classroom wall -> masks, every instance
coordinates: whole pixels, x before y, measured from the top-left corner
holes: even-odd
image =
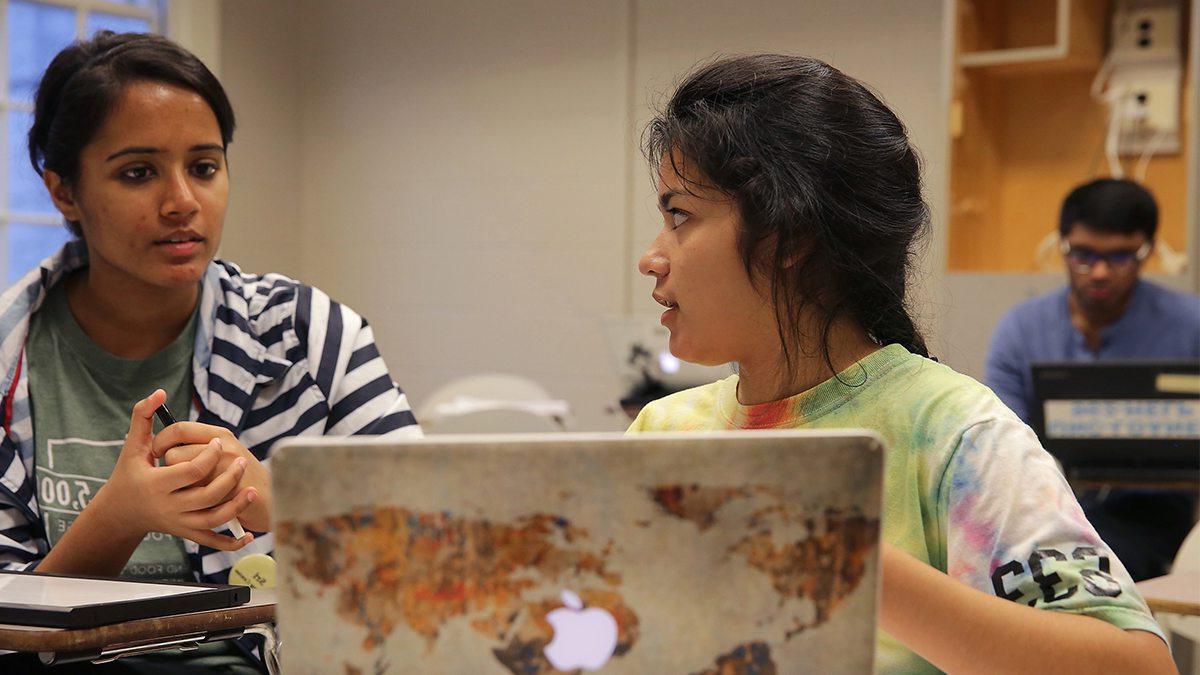
[[[904,119],[925,162],[927,196],[934,209],[934,229],[918,262],[914,300],[935,352],[954,367],[978,376],[992,325],[1012,302],[1058,283],[1048,275],[946,275],[944,217],[947,148],[948,60],[946,0],[879,2],[875,0],[716,0],[699,5],[683,0],[516,0],[507,3],[390,1],[228,0],[222,3],[222,74],[239,115],[239,133],[231,153],[233,196],[223,253],[253,271],[281,270],[320,287],[369,317],[384,356],[417,407],[436,387],[456,377],[494,370],[526,375],[574,405],[576,429],[620,429],[625,421],[606,411],[621,391],[601,329],[601,316],[658,313],[649,297],[652,284],[637,274],[635,261],[660,226],[647,170],[634,146],[651,107],[692,64],[721,52],[777,50],[815,55],[868,82]]]
[[[526,375],[573,404],[578,429],[620,428],[605,411],[619,391],[602,335],[600,317],[620,312],[624,167],[625,19],[623,3],[539,1],[481,3],[469,1],[429,2],[306,3],[305,79],[302,91],[304,264],[316,284],[362,311],[373,322],[385,357],[417,406],[439,386],[458,377],[491,371]]]
[[[303,151],[300,96],[301,70],[297,65],[300,54],[300,21],[289,2],[224,2],[220,3],[222,82],[234,107],[237,126],[228,154],[231,190],[220,256],[238,263],[246,271],[260,272],[272,271],[307,278],[301,257],[300,159]]]

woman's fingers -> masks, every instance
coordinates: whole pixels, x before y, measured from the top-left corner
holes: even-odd
[[[203,442],[198,444],[182,445],[174,447],[169,450],[162,456],[166,465],[173,465],[190,460],[198,455],[206,448],[211,439],[207,439]]]
[[[152,420],[154,416],[155,409],[165,401],[167,395],[162,389],[158,389],[147,397],[139,401],[134,405],[131,415],[130,424],[124,447],[125,450],[136,449],[140,450],[151,444],[153,424]]]
[[[242,548],[253,540],[253,535],[249,533],[241,539],[235,539],[229,536],[218,534],[208,529],[194,529],[182,533],[182,536],[203,546],[224,551],[235,551]]]
[[[236,489],[245,471],[246,463],[245,458],[238,458],[207,485],[186,488],[175,493],[179,499],[180,511],[195,511],[208,508],[227,500]]]
[[[169,466],[157,469],[168,489],[174,491],[197,483],[207,478],[216,466],[219,460],[220,452],[220,442],[214,438],[201,452],[191,459]]]
[[[185,445],[204,444],[214,438],[232,437],[232,433],[222,427],[187,421],[174,424],[166,428],[154,437],[152,451],[155,457],[160,457],[176,446]]]
[[[257,490],[253,488],[245,488],[231,499],[213,507],[183,514],[181,521],[185,526],[197,529],[210,529],[221,525],[233,519],[247,508],[258,496]]]

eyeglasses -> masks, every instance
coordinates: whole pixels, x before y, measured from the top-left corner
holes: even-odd
[[[1136,262],[1140,263],[1148,257],[1152,248],[1151,242],[1147,242],[1135,250],[1120,250],[1107,253],[1100,253],[1088,248],[1072,246],[1064,239],[1060,245],[1060,250],[1066,258],[1071,270],[1078,273],[1088,273],[1098,263],[1102,260],[1113,270],[1123,272],[1128,270]]]

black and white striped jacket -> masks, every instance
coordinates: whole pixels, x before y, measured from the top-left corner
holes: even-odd
[[[277,274],[260,276],[244,274],[231,262],[213,261],[203,279],[192,367],[194,394],[190,420],[226,427],[269,468],[271,446],[279,439],[292,436],[421,435],[405,395],[392,380],[375,345],[372,331],[363,318],[318,290]],[[0,570],[33,570],[49,549],[37,502],[34,480],[34,444],[25,353],[30,317],[42,303],[49,289],[68,273],[87,264],[85,246],[77,239],[43,262],[0,297],[0,363],[3,433],[0,449]],[[238,552],[221,552],[184,540],[196,579],[211,583],[225,583],[234,561],[250,553],[269,553],[274,547],[271,533],[256,533],[256,539]]]

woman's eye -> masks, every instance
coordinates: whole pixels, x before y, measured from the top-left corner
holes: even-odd
[[[686,213],[676,210],[669,211],[671,217],[672,227],[676,228],[682,225],[688,219],[688,215]]]
[[[206,162],[204,163],[198,164],[193,167],[193,173],[200,177],[209,177],[213,175],[217,172],[218,168],[216,165],[210,162]]]
[[[150,177],[153,171],[148,167],[140,166],[127,168],[121,174],[123,178],[132,181],[140,182]]]

